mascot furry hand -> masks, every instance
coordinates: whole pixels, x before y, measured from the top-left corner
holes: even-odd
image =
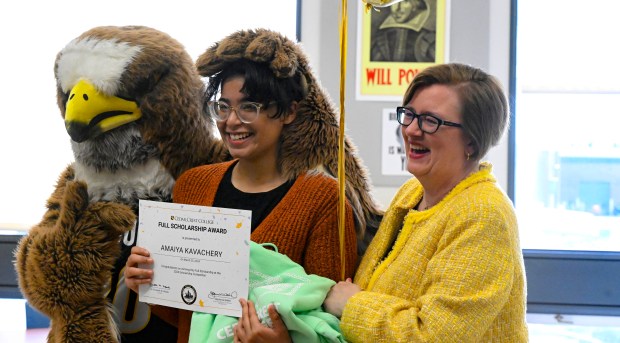
[[[173,182],[184,170],[197,165],[230,159],[223,145],[212,133],[213,124],[202,112],[204,85],[189,56],[181,45],[166,34],[147,27],[97,27],[86,32],[71,42],[58,54],[55,65],[58,104],[72,142],[75,160],[60,177],[53,193],[47,203],[47,210],[42,220],[22,240],[16,252],[16,267],[20,288],[30,304],[52,319],[48,342],[117,342],[120,336],[117,331],[123,331],[123,340],[147,341],[177,341],[177,320],[137,301],[136,294],[126,289],[122,276],[122,269],[136,237],[135,225],[139,199],[170,201]]]

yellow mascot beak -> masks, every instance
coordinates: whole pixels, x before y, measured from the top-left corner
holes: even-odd
[[[123,99],[113,96],[109,96],[101,93],[91,84],[81,79],[71,90],[69,97],[66,104],[65,121],[65,126],[72,140],[79,143],[108,131],[139,119],[142,115],[140,110],[136,102]]]

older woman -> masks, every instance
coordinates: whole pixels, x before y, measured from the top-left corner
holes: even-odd
[[[516,219],[512,203],[496,183],[489,163],[480,162],[490,148],[499,141],[508,123],[509,112],[505,95],[496,79],[480,70],[466,65],[453,63],[430,67],[418,74],[405,94],[402,107],[397,107],[397,117],[400,123],[408,157],[407,168],[415,177],[405,183],[396,194],[356,273],[355,283],[348,280],[333,287],[324,304],[327,311],[341,317],[341,327],[348,342],[526,342],[528,338],[525,317],[525,277]]]

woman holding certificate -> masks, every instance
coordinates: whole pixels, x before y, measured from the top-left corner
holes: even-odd
[[[209,76],[205,99],[208,112],[215,120],[221,136],[233,157],[232,161],[193,168],[181,175],[174,186],[173,198],[176,203],[252,210],[251,240],[255,242],[275,244],[280,252],[302,266],[308,274],[317,274],[337,281],[341,279],[341,266],[338,223],[338,182],[333,176],[307,167],[329,158],[317,159],[317,155],[328,155],[328,145],[338,138],[326,134],[338,126],[334,113],[309,70],[307,59],[296,45],[277,33],[265,30],[238,32],[222,40],[200,57],[197,64],[202,76]],[[357,263],[357,248],[356,237],[360,237],[365,222],[354,216],[351,205],[347,201],[345,217],[345,277],[352,277]],[[152,282],[153,270],[138,268],[138,264],[153,264],[148,251],[140,247],[134,247],[125,270],[125,281],[128,287],[137,292],[140,285]],[[286,330],[272,305],[268,311],[274,323],[274,329]],[[189,330],[188,314],[179,310],[179,330]],[[365,179],[365,172],[356,164],[352,170]],[[249,302],[241,301],[247,311]],[[272,329],[262,327],[265,331],[268,335]],[[255,314],[253,306],[249,306],[251,313]]]

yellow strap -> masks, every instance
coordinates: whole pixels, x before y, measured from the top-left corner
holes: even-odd
[[[346,178],[345,171],[345,151],[344,140],[345,118],[345,84],[346,68],[347,34],[347,0],[342,0],[341,17],[339,30],[340,36],[340,117],[339,136],[338,172],[339,190],[339,223],[338,223],[340,247],[341,267],[341,280],[345,280],[346,259],[345,252],[345,217],[346,219],[345,206],[345,183]]]

